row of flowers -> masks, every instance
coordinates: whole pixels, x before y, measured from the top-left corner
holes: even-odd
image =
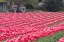
[[[39,13],[32,13],[32,12],[27,12],[27,13],[6,13],[6,14],[4,13],[4,14],[0,14],[0,25],[6,25],[7,24],[7,25],[26,24],[26,23],[30,25],[30,24],[33,24],[33,23],[35,24],[35,23],[40,22],[41,23],[42,22],[44,25],[47,26],[48,24],[51,24],[52,23],[53,24],[54,22],[61,21],[61,20],[64,20],[64,15],[61,12],[60,15],[58,15],[59,13],[57,14],[52,12],[49,13],[43,12],[43,13],[42,12],[39,12]],[[53,15],[50,15],[53,14]],[[54,21],[52,22],[52,21]],[[49,22],[51,22],[49,23]],[[47,23],[45,24],[45,23]],[[47,24],[47,25],[46,24]]]
[[[52,28],[46,28],[41,31],[37,31],[35,32],[29,33],[22,35],[21,35],[16,38],[14,38],[10,40],[6,40],[6,42],[33,42],[31,41],[36,40],[41,37],[45,37],[50,35],[51,36],[52,36],[56,33],[60,31],[64,31],[64,27],[54,27]]]
[[[27,13],[4,13],[4,14],[0,14],[0,25],[4,24],[5,25],[5,24],[8,24],[8,25],[15,25],[16,22],[17,24],[22,22],[22,23],[29,23],[29,24],[33,22],[34,24],[35,22],[40,21],[44,23],[46,23],[49,24],[48,22],[53,21],[52,23],[56,22],[56,21],[58,21],[58,20],[63,20],[64,19],[64,15],[62,14],[62,12],[60,13],[60,15],[58,15],[59,13],[53,13],[54,12],[46,13],[46,12],[39,12],[39,13],[35,13],[36,12],[32,13],[32,12],[27,12]],[[53,15],[51,15],[52,13]],[[55,21],[55,20],[57,20]],[[51,23],[50,24],[51,24]],[[46,24],[45,25],[46,25]]]
[[[16,42],[13,40],[18,39],[16,41],[18,41],[18,42],[31,42],[32,40],[37,39],[37,38],[44,37],[48,35],[50,35],[50,36],[57,32],[61,30],[64,30],[64,29],[61,28],[64,28],[64,27],[54,27],[54,28],[50,28],[50,29],[44,27],[47,27],[49,24],[54,24],[56,22],[64,20],[64,15],[63,15],[63,12],[60,12],[60,13],[57,12],[53,13],[53,12],[39,12],[39,13],[34,12],[33,14],[32,12],[27,12],[27,13],[2,13],[0,14],[0,41],[5,40],[10,38],[14,38],[14,39],[11,40],[11,42]],[[21,35],[21,36],[19,36],[19,38],[14,38],[15,37],[19,35]],[[58,14],[60,14],[59,16]],[[19,41],[19,39],[21,40]],[[21,38],[22,35],[22,38]],[[53,15],[52,15],[53,14]],[[9,41],[10,41],[10,40]]]
[[[38,28],[38,25],[33,24],[36,26],[32,27],[28,26],[24,25],[24,26],[20,24],[21,25],[16,25],[18,26],[14,25],[16,26],[11,26],[7,25],[9,26],[0,27],[0,40],[5,40],[6,38],[13,37],[17,35],[29,33],[35,31],[40,30],[38,31],[43,30],[43,29],[40,25]],[[39,28],[41,27],[42,29]],[[37,23],[36,22],[36,24],[37,24]],[[43,24],[43,23],[42,22],[42,24]],[[36,27],[36,28],[35,29],[35,27]]]
[[[16,42],[18,40],[18,42],[21,42],[22,41],[22,42],[28,42],[29,40],[30,42],[41,37],[44,37],[49,35],[52,36],[54,34],[60,31],[64,31],[64,27],[61,26],[61,27],[53,27],[53,28],[39,28],[39,29],[36,29],[34,28],[31,30],[31,32],[28,33],[25,33],[22,35],[21,32],[16,32],[21,34],[21,36],[18,36],[18,37],[11,40],[7,40],[7,42],[9,41],[10,42],[10,41]],[[35,29],[35,31],[33,31]],[[22,37],[21,39],[20,37]],[[19,41],[19,39],[21,40]],[[25,41],[27,39],[27,41]],[[39,30],[39,29],[41,29]],[[26,32],[24,31],[24,32]],[[29,30],[29,29],[28,29]],[[15,35],[14,35],[15,36]]]

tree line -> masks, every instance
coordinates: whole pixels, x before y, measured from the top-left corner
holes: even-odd
[[[62,1],[64,0],[9,0],[11,5],[14,1],[15,4],[27,4],[25,3],[36,5],[39,3],[37,2],[43,1],[41,2],[45,4],[40,7],[42,7],[42,11],[44,7],[44,10],[49,11],[59,11],[60,10],[62,6]]]

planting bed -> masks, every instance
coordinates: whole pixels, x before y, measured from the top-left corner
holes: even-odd
[[[64,12],[37,12],[39,13],[33,12],[34,13],[30,12],[25,12],[27,13],[0,13],[0,42],[39,42],[37,40],[42,37],[45,38],[43,37],[50,36],[51,37],[52,36],[60,31],[64,31]],[[62,41],[57,41],[60,42]]]

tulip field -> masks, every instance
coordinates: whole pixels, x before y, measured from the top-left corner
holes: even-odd
[[[64,42],[64,12],[33,12],[19,13],[15,13],[9,12],[11,13],[5,12],[7,13],[0,13],[0,42]]]

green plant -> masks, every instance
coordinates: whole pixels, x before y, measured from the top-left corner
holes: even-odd
[[[47,0],[43,3],[45,3],[44,7],[46,11],[49,11],[56,12],[60,10],[62,5],[62,0]]]
[[[39,42],[57,42],[60,38],[64,36],[64,32],[62,31],[59,32],[55,34],[51,37],[50,36],[44,37],[41,38],[36,41]]]

